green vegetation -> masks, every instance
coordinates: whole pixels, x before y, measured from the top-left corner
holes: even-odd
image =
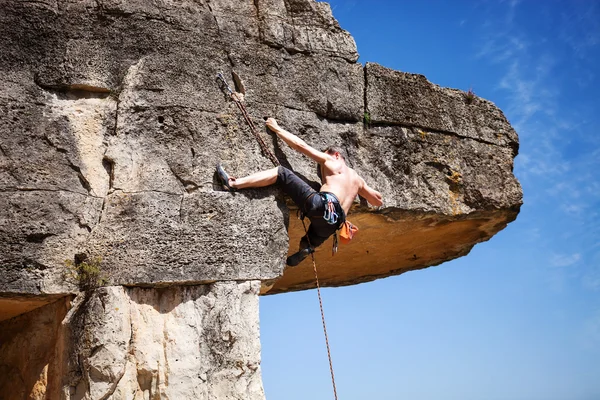
[[[65,260],[65,265],[67,269],[65,275],[65,279],[75,283],[84,291],[106,285],[108,281],[105,275],[102,273],[101,269],[102,257],[96,257],[88,259],[87,255],[80,255],[76,255],[74,260]]]
[[[472,89],[473,88],[469,88],[469,89],[465,94],[464,92],[465,103],[469,105],[473,103],[475,100],[477,96],[476,95]]]

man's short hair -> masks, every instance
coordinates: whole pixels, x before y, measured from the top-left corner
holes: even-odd
[[[327,154],[332,155],[338,152],[344,161],[346,160],[344,154],[340,148],[333,146],[329,146],[323,150],[322,151]],[[317,163],[317,175],[322,182],[323,178],[321,172],[320,164]]]
[[[328,154],[332,155],[336,153],[339,153],[341,157],[345,160],[345,157],[343,152],[340,148],[333,146],[329,146],[323,150],[323,152]]]

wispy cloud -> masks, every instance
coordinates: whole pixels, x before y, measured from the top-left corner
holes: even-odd
[[[587,208],[588,207],[586,203],[579,203],[568,202],[560,204],[560,209],[568,215],[574,217],[579,217],[583,215]]]
[[[508,112],[516,128],[522,127],[530,121],[532,117],[541,114],[545,116],[552,116],[556,114],[559,91],[556,85],[551,84],[551,77],[558,62],[549,51],[541,51],[540,38],[533,39],[514,22],[518,7],[519,1],[510,0],[506,3],[505,16],[496,16],[497,20],[482,27],[484,33],[480,47],[475,56],[505,68],[505,73],[497,84],[497,88],[507,93],[510,100]],[[536,53],[535,58],[531,53]]]
[[[484,59],[504,71],[497,83],[497,89],[505,93],[508,103],[504,108],[512,124],[520,136],[523,145],[515,163],[515,171],[526,187],[534,185],[538,191],[546,192],[546,198],[554,199],[555,209],[570,217],[580,219],[586,216],[600,198],[600,179],[593,171],[600,169],[600,137],[584,130],[592,128],[589,117],[596,111],[572,107],[564,97],[565,83],[577,85],[577,79],[582,80],[581,84],[588,83],[594,79],[593,72],[588,72],[578,60],[571,60],[566,65],[564,59],[556,56],[556,43],[561,40],[569,45],[572,52],[585,53],[600,44],[600,8],[596,2],[579,3],[563,12],[560,20],[547,22],[558,22],[557,30],[533,33],[518,23],[520,1],[506,0],[504,4],[504,16],[495,9],[496,15],[491,15],[481,26],[483,39],[475,56]],[[583,142],[580,147],[588,152],[575,158],[565,152],[571,142]]]
[[[582,332],[582,341],[585,348],[596,352],[600,352],[600,309],[593,314],[586,319],[583,323]]]
[[[583,276],[583,286],[587,289],[595,291],[600,291],[600,271],[596,270],[597,271],[591,271]]]
[[[569,25],[554,14],[539,12],[539,18],[549,18],[539,23],[540,27],[551,26],[556,28],[535,30],[521,24],[520,3],[506,0],[503,4],[502,13],[496,5],[479,27],[481,41],[473,56],[487,61],[496,75],[495,88],[502,97],[501,106],[520,137],[521,142],[520,153],[515,162],[515,173],[523,185],[528,215],[532,218],[524,240],[547,251],[546,266],[543,279],[548,289],[558,293],[566,293],[575,287],[579,290],[600,291],[600,267],[593,267],[593,262],[600,264],[600,260],[590,256],[594,244],[600,242],[600,208],[600,140],[597,110],[598,103],[585,97],[587,88],[579,90],[579,85],[592,82],[597,85],[596,69],[588,68],[584,61],[598,45],[595,32],[600,20],[599,5],[587,7],[597,18],[584,17],[581,10],[571,12],[580,17],[568,21]],[[585,24],[591,32],[584,32],[578,27],[578,23]],[[580,56],[564,59],[570,53],[580,52]],[[586,35],[583,45],[579,45],[577,38]]]
[[[575,3],[575,6],[566,8],[562,15],[560,29],[560,39],[570,46],[575,56],[581,59],[587,59],[589,55],[588,51],[596,46],[600,45],[600,7],[597,2],[593,1]]]
[[[510,24],[513,23],[514,17],[515,19],[516,9],[517,7],[520,2],[520,0],[509,0],[508,3],[508,11],[506,15],[506,22]]]
[[[476,55],[477,58],[486,58],[494,62],[500,62],[513,59],[517,56],[519,52],[525,51],[529,45],[524,39],[510,34],[507,32],[496,32],[492,35],[487,37],[487,39],[483,42],[479,51]]]
[[[584,288],[589,290],[596,291],[600,291],[600,252],[596,250],[591,258],[592,262],[588,264],[588,269],[584,272],[582,279],[582,284]],[[594,245],[591,246],[591,249],[600,248],[600,241]]]
[[[507,91],[512,102],[510,108],[511,114],[517,117],[516,125],[525,125],[535,114],[542,114],[548,117],[556,116],[558,92],[558,88],[550,84],[554,66],[556,62],[552,56],[544,54],[532,61],[524,49],[519,49],[512,46],[513,51],[517,52],[519,56],[512,56],[505,74],[501,79],[498,85],[499,89]]]
[[[581,254],[577,253],[572,254],[553,254],[550,258],[550,264],[555,267],[567,267],[577,263],[581,258]]]

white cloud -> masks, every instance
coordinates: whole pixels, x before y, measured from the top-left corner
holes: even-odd
[[[566,274],[576,274],[575,280],[582,281],[582,256],[600,236],[600,216],[593,210],[600,209],[600,138],[597,132],[597,102],[586,99],[587,91],[578,90],[577,78],[589,83],[593,80],[598,61],[576,57],[563,58],[576,51],[589,56],[600,47],[600,2],[588,7],[586,2],[580,2],[565,10],[562,15],[573,15],[568,21],[546,19],[544,23],[555,23],[556,29],[536,31],[519,23],[522,16],[518,1],[506,0],[502,2],[504,13],[489,13],[486,23],[479,25],[481,41],[475,56],[485,60],[501,71],[495,87],[503,94],[505,104],[501,106],[521,139],[520,155],[515,159],[515,173],[523,185],[527,205],[534,201],[537,207],[545,207],[549,218],[553,220],[552,226],[561,226],[561,232],[572,236],[558,240],[555,254],[549,255],[549,264],[555,267],[577,266],[568,270],[557,268],[552,271],[553,286],[559,288],[568,281]],[[580,251],[559,250],[568,241],[577,241]],[[587,286],[596,285],[593,276],[587,278]],[[540,13],[538,18],[550,18],[548,14]],[[580,98],[572,93],[583,93]],[[563,45],[568,42],[571,51]]]
[[[538,241],[542,238],[541,229],[539,228],[535,227],[529,229],[524,232],[524,237],[526,241],[531,242],[540,242]]]
[[[522,125],[528,123],[534,115],[539,114],[552,117],[556,115],[558,97],[560,93],[551,83],[551,77],[556,61],[551,55],[543,55],[532,61],[523,49],[522,54],[512,58],[505,74],[498,83],[498,88],[507,91],[512,102],[508,112],[516,118],[515,124]]]
[[[506,21],[509,25],[510,24],[512,23],[515,17],[516,12],[516,8],[520,2],[520,0],[509,0],[509,10],[506,17]]]
[[[583,322],[582,335],[583,343],[585,348],[596,351],[599,351],[600,347],[600,311],[598,311],[589,317]]]
[[[522,149],[526,153],[516,160],[517,169],[521,174],[520,178],[533,177],[543,177],[551,181],[558,179],[568,171],[570,166],[559,150],[564,143],[564,129],[570,129],[574,124],[563,117],[559,107],[560,93],[558,83],[554,77],[560,61],[550,53],[555,49],[548,44],[551,40],[530,35],[514,21],[519,11],[519,1],[507,0],[505,4],[505,15],[494,16],[495,22],[483,27],[484,39],[476,57],[483,58],[506,69],[496,87],[507,94],[508,105],[504,108],[514,128],[521,137],[529,139],[531,145]]]
[[[507,32],[499,32],[494,30],[493,34],[487,37],[476,56],[476,58],[485,58],[497,63],[511,60],[518,56],[520,52],[524,52],[529,47],[529,43],[522,38],[514,35],[511,35]]]
[[[561,204],[561,208],[566,214],[570,216],[577,217],[582,216],[587,207],[586,204],[580,203],[576,203],[568,202],[570,203],[565,203]]]
[[[564,180],[558,182],[551,187],[547,189],[548,194],[552,195],[556,195],[561,194],[567,192],[569,193],[570,197],[576,198],[580,198],[580,192],[578,188],[574,184],[572,180]]]
[[[573,6],[566,9],[562,16],[562,20],[560,26],[560,39],[568,45],[569,45],[574,55],[581,59],[586,59],[590,56],[589,51],[600,44],[600,11],[597,2],[590,1],[588,2],[574,3]]]
[[[600,291],[600,252],[596,251],[591,258],[590,256],[591,261],[582,278],[582,284],[584,288],[595,291]],[[600,242],[592,245],[589,249],[594,249],[600,247]]]
[[[578,253],[574,253],[572,254],[553,254],[550,258],[550,264],[555,267],[565,267],[570,266],[577,263],[581,259],[581,255]]]
[[[588,289],[595,291],[596,291],[600,290],[600,271],[592,271],[583,276],[583,286]]]

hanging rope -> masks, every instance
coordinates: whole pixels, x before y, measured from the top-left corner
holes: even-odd
[[[250,128],[253,135],[257,140],[262,151],[264,155],[270,159],[274,166],[279,166],[280,163],[273,153],[269,149],[263,139],[260,135],[257,129],[249,115],[243,103],[235,91],[232,90],[227,83],[222,73],[221,72],[217,74],[217,79],[221,80],[224,85],[229,92],[230,96],[241,112]]]
[[[334,395],[334,399],[338,400],[336,387],[333,367],[326,325],[321,295],[320,291],[320,287],[314,253],[313,251],[311,254],[315,276],[318,296],[321,315],[323,328],[325,339],[330,370]],[[301,219],[306,237],[310,246],[312,247],[303,218]]]
[[[280,165],[279,161],[266,145],[248,114],[246,109],[241,99],[237,96],[236,92],[231,89],[227,83],[222,73],[221,72],[217,74],[217,79],[221,80],[225,87],[228,91],[232,99],[240,110],[250,128],[252,133],[257,140],[263,152],[272,162],[276,166]],[[315,276],[321,316],[327,351],[330,371],[334,395],[334,399],[338,400],[332,361],[326,325],[318,276],[314,252],[311,253],[311,254]],[[306,237],[311,248],[310,239],[308,238],[307,229],[303,218],[301,218]]]

